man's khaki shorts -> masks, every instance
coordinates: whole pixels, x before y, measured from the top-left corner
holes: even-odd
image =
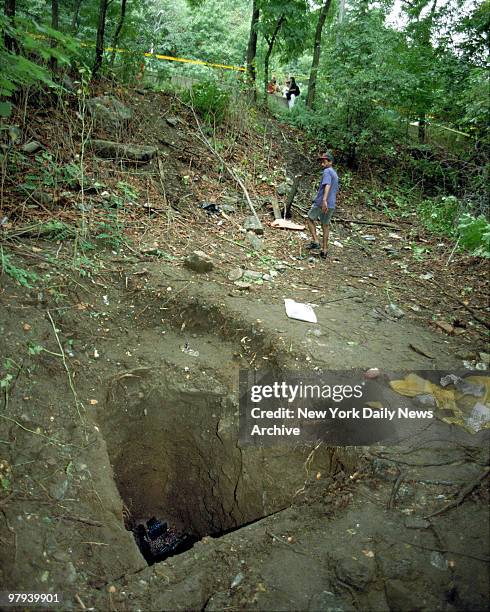
[[[319,221],[323,225],[329,225],[335,210],[334,208],[328,208],[327,213],[323,213],[323,211],[321,207],[312,206],[308,213],[308,218],[313,221]]]

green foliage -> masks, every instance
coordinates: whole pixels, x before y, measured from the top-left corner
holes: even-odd
[[[29,192],[37,190],[41,187],[48,188],[56,188],[60,186],[66,188],[78,188],[82,181],[81,170],[80,165],[73,162],[62,164],[48,151],[44,151],[40,154],[35,156],[37,168],[34,166],[26,176],[24,182],[19,184],[20,188]],[[37,174],[33,173],[37,170]]]
[[[490,224],[482,214],[477,218],[465,212],[461,217],[458,224],[457,229],[459,237],[459,244],[476,256],[490,258]]]
[[[183,97],[188,99],[194,108],[202,117],[207,124],[212,125],[218,125],[224,120],[230,101],[230,94],[225,91],[212,81],[208,81],[194,85],[192,89]]]
[[[422,201],[417,207],[417,212],[424,226],[433,233],[450,237],[454,235],[456,228],[455,224],[460,211],[460,202],[453,196],[448,196],[435,199],[427,199]]]
[[[0,246],[0,263],[2,271],[21,285],[27,288],[32,288],[31,282],[35,282],[39,279],[38,275],[35,273],[16,266],[12,261],[12,256],[4,252],[3,247]]]
[[[20,87],[40,83],[51,88],[58,87],[53,81],[47,67],[47,63],[50,58],[55,58],[59,65],[67,64],[77,56],[77,46],[74,40],[47,26],[38,23],[27,18],[17,17],[14,22],[3,14],[0,14],[0,30],[4,35],[0,37],[0,62],[2,66],[2,71],[0,75],[0,98],[10,98]],[[11,103],[5,99],[0,102],[0,116],[9,116],[11,112]],[[6,36],[13,42],[15,50],[11,50],[6,47]],[[56,46],[51,45],[54,41]]]

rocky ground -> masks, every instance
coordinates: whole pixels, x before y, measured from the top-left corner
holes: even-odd
[[[238,370],[270,368],[279,374],[288,371],[364,370],[465,372],[472,367],[488,395],[487,280],[482,262],[453,251],[451,245],[428,236],[412,217],[396,222],[364,204],[361,175],[342,193],[327,262],[305,251],[306,234],[273,228],[273,204],[283,205],[295,174],[306,169],[315,150],[295,131],[263,118],[258,129],[239,111],[221,134],[197,125],[191,110],[169,94],[113,92],[132,109],[129,116],[83,123],[77,101],[33,113],[21,142],[39,141],[38,161],[17,142],[5,188],[0,299],[1,466],[0,519],[2,589],[64,593],[63,609],[172,610],[483,610],[488,604],[488,429],[475,433],[468,428],[469,411],[441,412],[428,429],[394,446],[349,447],[313,446],[244,447],[238,443]],[[128,528],[155,514],[200,540],[188,551],[148,568]],[[94,140],[145,146],[145,164],[130,165],[107,156]],[[287,319],[284,298],[312,304],[318,324]],[[246,231],[249,206],[238,177],[255,205],[262,228]],[[304,208],[316,175],[303,182],[295,203]],[[76,222],[91,228],[90,238],[72,229]],[[36,184],[20,196],[17,184]],[[202,203],[214,203],[221,211],[201,209]],[[302,223],[301,210],[293,208],[295,222]],[[69,174],[83,163],[84,175]]]

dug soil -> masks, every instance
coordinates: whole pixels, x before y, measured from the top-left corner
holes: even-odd
[[[239,370],[271,370],[279,379],[289,372],[364,371],[377,367],[381,372],[431,370],[446,373],[489,367],[486,351],[487,284],[482,263],[425,234],[414,216],[397,223],[364,203],[360,176],[341,196],[326,261],[307,251],[305,234],[272,228],[272,202],[285,203],[288,189],[278,196],[277,186],[307,167],[312,144],[301,140],[299,133],[266,117],[253,129],[238,116],[221,136],[226,163],[240,169],[263,226],[263,234],[254,237],[242,229],[250,213],[245,196],[206,142],[216,143],[213,132],[200,131],[190,110],[171,95],[119,91],[136,115],[125,133],[126,143],[158,146],[158,157],[138,168],[97,158],[62,139],[80,130],[74,102],[30,120],[29,129],[48,151],[58,142],[67,157],[85,154],[85,173],[97,185],[92,192],[51,189],[51,205],[21,201],[9,181],[2,252],[16,268],[0,277],[0,338],[2,402],[0,416],[0,590],[61,594],[65,610],[452,610],[482,610],[488,607],[489,570],[488,473],[489,459],[488,428],[475,433],[467,427],[468,414],[441,414],[424,430],[393,445],[349,446],[282,444],[260,447],[242,444],[239,438]],[[190,550],[148,566],[131,531],[154,516],[193,538]],[[43,223],[54,218],[71,228],[80,222],[104,228],[82,252],[79,238],[45,236]],[[284,298],[312,304],[318,323],[307,323],[286,317]],[[198,249],[211,260],[211,270],[199,272],[189,268],[185,258]],[[295,202],[304,209],[313,180],[305,179]],[[19,284],[19,269],[35,273],[28,288]],[[198,206],[210,202],[228,211],[217,215]],[[112,209],[107,202],[122,191],[126,194]],[[424,257],[414,257],[413,243],[426,249]],[[95,136],[108,137],[106,130],[93,126]],[[293,220],[305,223],[297,207]],[[487,395],[489,379],[480,372]]]

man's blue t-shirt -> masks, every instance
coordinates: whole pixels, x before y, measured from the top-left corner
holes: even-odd
[[[336,196],[338,189],[338,175],[332,167],[324,169],[318,192],[314,200],[313,205],[315,207],[321,207],[324,193],[325,185],[330,185],[330,190],[327,199],[327,205],[329,209],[336,207]]]

